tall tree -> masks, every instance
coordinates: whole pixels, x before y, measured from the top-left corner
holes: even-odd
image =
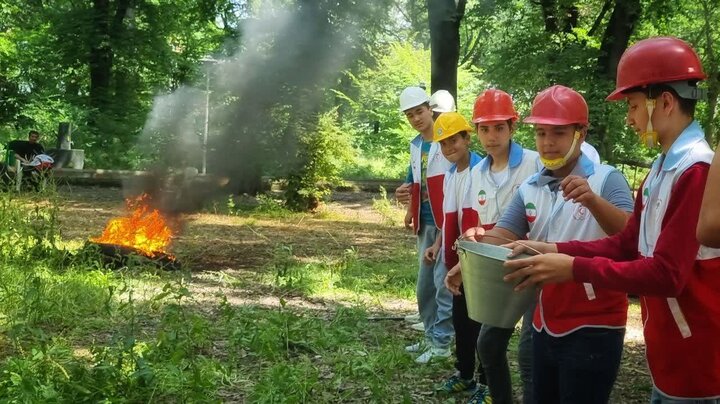
[[[431,86],[432,92],[442,89],[449,91],[455,98],[457,94],[457,72],[460,49],[460,25],[465,12],[466,0],[428,0],[428,11],[431,46]]]

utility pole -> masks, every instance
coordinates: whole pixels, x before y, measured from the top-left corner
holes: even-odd
[[[202,58],[201,61],[206,64],[205,67],[205,79],[206,77],[205,85],[205,108],[204,125],[202,143],[202,161],[201,174],[207,174],[207,159],[208,139],[210,115],[210,72],[209,63],[218,63],[217,60],[210,58]]]

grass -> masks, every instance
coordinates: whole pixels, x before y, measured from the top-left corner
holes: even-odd
[[[422,336],[397,320],[414,309],[415,258],[413,237],[385,217],[402,217],[403,212],[382,196],[361,203],[329,204],[317,215],[290,213],[268,200],[251,209],[225,205],[187,217],[184,228],[173,248],[184,266],[183,272],[165,272],[136,262],[116,272],[103,268],[99,256],[78,253],[87,237],[98,234],[108,219],[121,213],[123,204],[118,190],[77,189],[21,196],[0,193],[0,402],[126,403],[147,402],[248,402],[273,403],[332,402],[463,402],[463,398],[436,396],[432,388],[452,371],[452,358],[420,367],[402,348]],[[641,345],[634,346],[625,363],[618,402],[647,401],[647,378],[642,373]],[[516,371],[514,338],[510,351],[511,365]],[[352,214],[342,206],[353,206]]]

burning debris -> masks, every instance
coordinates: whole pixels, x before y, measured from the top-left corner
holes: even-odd
[[[167,218],[158,210],[151,207],[150,200],[148,194],[143,194],[138,197],[126,199],[126,204],[129,212],[127,216],[111,219],[106,226],[101,236],[89,239],[89,244],[98,246],[99,250],[106,259],[106,263],[116,267],[126,265],[129,258],[133,255],[146,258],[165,269],[179,269],[180,265],[174,256],[168,251],[173,237],[174,233]]]

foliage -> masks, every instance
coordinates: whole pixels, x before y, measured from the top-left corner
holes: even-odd
[[[291,209],[300,211],[315,210],[324,196],[330,193],[329,186],[341,183],[340,173],[342,168],[353,158],[348,140],[343,130],[337,123],[338,111],[334,109],[320,116],[315,129],[306,131],[300,135],[300,147],[298,153],[298,166],[296,170],[288,175],[288,182],[285,194],[287,206]]]

